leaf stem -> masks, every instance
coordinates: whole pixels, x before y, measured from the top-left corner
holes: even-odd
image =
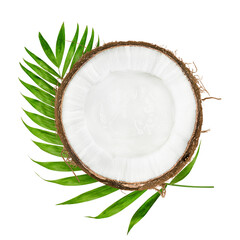
[[[198,186],[184,185],[174,184],[170,183],[166,183],[166,185],[174,186],[178,187],[182,187],[197,188],[214,188],[214,186]]]

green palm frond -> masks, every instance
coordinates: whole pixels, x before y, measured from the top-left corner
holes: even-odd
[[[77,23],[77,28],[74,36],[68,51],[65,61],[62,73],[63,76],[65,76],[67,70],[73,57],[74,53],[76,49],[77,42],[79,33],[79,26]]]
[[[53,96],[42,90],[32,85],[25,82],[20,79],[19,79],[20,81],[23,85],[25,87],[34,95],[40,100],[45,103],[49,105],[54,106],[54,102],[55,100],[54,96]]]
[[[97,47],[101,46],[100,45],[100,37],[98,35],[98,40],[96,46]]]
[[[57,38],[56,47],[56,57],[57,67],[59,68],[61,64],[64,52],[65,46],[65,30],[64,23],[63,23],[60,30]]]
[[[77,41],[79,37],[79,26],[77,23],[77,28],[65,58],[63,59],[65,48],[65,27],[63,22],[59,31],[56,42],[55,56],[52,49],[40,32],[39,35],[39,40],[43,50],[47,57],[52,63],[54,66],[49,65],[45,60],[39,57],[27,48],[25,49],[29,56],[34,60],[36,64],[34,64],[24,59],[24,62],[31,70],[27,69],[24,65],[20,63],[21,68],[38,87],[19,79],[22,85],[38,99],[35,99],[22,94],[22,95],[35,110],[37,110],[40,114],[33,113],[29,111],[24,110],[27,116],[35,123],[46,130],[31,127],[23,121],[24,124],[33,135],[46,142],[51,143],[49,144],[33,141],[40,149],[50,154],[60,157],[63,149],[60,145],[62,145],[62,142],[56,132],[54,105],[55,101],[56,87],[60,85],[60,81],[66,74],[67,70],[75,64],[85,52],[84,51],[88,35],[88,28],[87,25],[80,42],[77,48]],[[86,48],[88,52],[92,49],[94,38],[94,30],[93,30],[88,44]],[[61,74],[59,68],[64,61],[62,72]],[[45,131],[50,130],[55,132]],[[99,39],[97,44],[99,45]]]
[[[48,43],[44,38],[40,32],[39,35],[39,40],[43,50],[50,61],[57,67],[58,67],[57,61],[55,56],[54,55],[54,54]]]
[[[56,127],[55,120],[48,118],[45,117],[34,113],[32,113],[23,109],[23,110],[30,119],[35,123],[41,127],[42,127],[49,130],[56,131]]]
[[[84,175],[77,175],[76,177],[74,176],[63,178],[55,180],[50,180],[42,179],[48,182],[54,183],[65,186],[76,186],[85,185],[97,182],[98,181],[92,178],[88,175],[86,174],[82,174]]]
[[[70,172],[71,170],[66,164],[66,163],[62,161],[60,162],[61,161],[55,162],[39,162],[32,159],[31,159],[32,161],[45,168],[50,170],[64,172]],[[81,171],[81,169],[79,167],[75,166],[71,166],[74,171]]]
[[[56,91],[53,86],[52,86],[38,76],[32,72],[30,71],[26,68],[20,63],[20,65],[23,70],[35,83],[36,84],[41,88],[47,92],[53,95],[57,94],[56,93]]]
[[[27,129],[35,136],[44,141],[52,144],[63,145],[58,135],[55,133],[43,130],[31,127],[28,125],[22,120]]]
[[[25,60],[23,61],[34,71],[41,77],[50,83],[51,83],[55,85],[60,85],[60,84],[57,80],[56,78],[55,78],[49,73],[36,65],[29,62]]]
[[[92,29],[92,32],[91,37],[88,44],[84,53],[91,51],[93,46],[94,38],[94,29]]]
[[[63,147],[54,145],[47,144],[39,142],[33,141],[41,150],[45,151],[45,152],[58,157],[62,157]]]
[[[95,217],[89,217],[92,218],[98,219],[110,217],[118,213],[123,210],[140,197],[146,190],[142,191],[134,191],[125,196],[114,203],[97,216]]]
[[[25,47],[25,49],[29,55],[33,58],[38,65],[51,74],[57,76],[55,77],[61,78],[61,76],[50,66],[40,58],[30,51]]]
[[[118,191],[118,189],[110,187],[110,186],[105,185],[94,189],[84,193],[76,197],[62,203],[57,204],[60,205],[72,204],[81,203],[94,200],[108,195],[116,191]]]
[[[32,127],[22,120],[26,128],[36,137],[44,142],[39,142],[33,141],[33,143],[43,151],[49,154],[59,157],[68,157],[63,151],[63,145],[57,133],[55,121],[55,111],[54,106],[56,89],[61,83],[66,74],[82,56],[84,54],[92,50],[94,43],[94,28],[87,44],[88,32],[88,27],[86,27],[79,43],[77,43],[79,36],[79,26],[78,24],[74,35],[64,59],[64,53],[66,49],[65,44],[65,26],[63,22],[58,33],[56,44],[55,53],[40,32],[39,35],[39,40],[46,57],[50,60],[51,64],[47,64],[46,60],[42,59],[26,48],[25,49],[28,55],[34,60],[35,64],[25,60],[24,61],[27,67],[20,63],[20,66],[31,81],[31,84],[19,79],[22,85],[38,99],[35,99],[22,94],[27,101],[39,114],[22,109],[25,113],[39,128]],[[110,217],[122,211],[144,194],[146,190],[142,191],[134,191],[121,198],[108,207],[98,215],[92,218],[98,219]],[[117,191],[118,189],[105,185],[90,190],[62,203],[57,205],[76,204],[86,202],[98,199],[106,196]],[[65,186],[77,186],[96,183],[96,180],[86,174],[72,176],[54,180],[44,180],[48,182],[59,184]],[[145,216],[160,196],[162,189],[154,194],[146,201],[142,205],[135,213],[132,218],[129,225],[128,231]],[[62,172],[81,171],[80,167],[74,166],[69,167],[63,160],[55,162],[40,162],[32,159],[33,162],[49,170]],[[187,186],[175,184],[185,178],[190,172],[197,159],[200,147],[200,145],[196,154],[191,163],[186,166],[168,185],[177,186]],[[100,47],[100,39],[98,35],[96,47]]]
[[[88,33],[88,27],[86,26],[85,30],[79,44],[75,53],[72,60],[71,67],[69,68],[72,68],[75,63],[80,59],[83,53],[85,46]]]
[[[131,219],[128,229],[127,233],[129,233],[129,232],[135,224],[136,224],[147,214],[150,209],[160,196],[160,193],[157,192],[154,194],[146,201],[144,203],[135,213]]]
[[[54,119],[55,117],[54,108],[42,102],[32,98],[28,97],[24,95],[22,95],[29,103],[34,108],[39,112],[46,116],[51,118]]]
[[[173,184],[177,183],[181,181],[185,178],[187,177],[187,176],[191,171],[197,159],[200,149],[201,143],[200,144],[197,150],[196,154],[191,162],[178,174],[172,179],[170,183]]]

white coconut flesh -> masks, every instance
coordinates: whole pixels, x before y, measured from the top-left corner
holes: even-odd
[[[97,174],[110,179],[132,183],[146,181],[159,177],[174,167],[185,151],[194,130],[196,120],[197,108],[196,100],[190,83],[180,67],[168,56],[156,50],[142,46],[118,46],[100,51],[83,65],[75,74],[67,86],[62,98],[62,125],[69,144],[77,157],[90,169]]]

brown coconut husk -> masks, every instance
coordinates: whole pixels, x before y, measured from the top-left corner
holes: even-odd
[[[182,170],[186,164],[190,162],[196,148],[197,148],[201,132],[202,122],[203,120],[200,89],[201,89],[201,85],[199,82],[199,78],[195,75],[193,71],[189,69],[183,61],[177,57],[176,57],[174,53],[164,48],[149,43],[143,42],[127,41],[129,42],[110,42],[87,53],[76,63],[64,79],[61,85],[57,91],[55,105],[55,114],[57,130],[61,140],[63,143],[65,148],[72,159],[82,170],[92,177],[101,182],[107,185],[111,186],[115,188],[127,190],[136,190],[153,189],[164,184],[168,180],[172,178]],[[69,143],[65,133],[64,128],[62,122],[62,101],[66,87],[76,73],[86,62],[92,58],[97,54],[107,49],[117,47],[119,46],[140,46],[154,49],[161,52],[171,58],[180,67],[190,83],[195,97],[197,108],[195,124],[193,133],[183,154],[178,160],[176,164],[169,170],[162,175],[147,181],[139,182],[132,182],[116,181],[116,180],[107,178],[98,174],[92,170],[79,159]]]

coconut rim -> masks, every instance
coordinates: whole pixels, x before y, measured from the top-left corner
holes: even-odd
[[[140,190],[151,189],[161,185],[181,171],[186,164],[190,162],[193,155],[198,145],[203,119],[202,110],[200,89],[198,85],[198,79],[194,76],[192,72],[181,59],[177,58],[173,52],[161,47],[150,43],[139,41],[129,41],[125,42],[122,41],[118,42],[109,42],[88,52],[81,57],[78,62],[74,64],[73,68],[71,69],[63,80],[61,86],[57,90],[55,104],[55,117],[57,132],[67,152],[77,166],[79,167],[90,176],[105,184],[115,188],[127,190]],[[174,165],[174,166],[160,176],[147,180],[148,181],[135,182],[117,181],[117,180],[105,177],[95,172],[82,162],[76,154],[69,143],[65,133],[64,127],[62,123],[62,102],[66,88],[73,77],[80,68],[97,54],[105,50],[121,46],[137,46],[149,48],[159,51],[164,54],[176,63],[180,68],[190,83],[195,98],[196,106],[196,117],[193,132],[189,140],[186,148],[184,152]]]

